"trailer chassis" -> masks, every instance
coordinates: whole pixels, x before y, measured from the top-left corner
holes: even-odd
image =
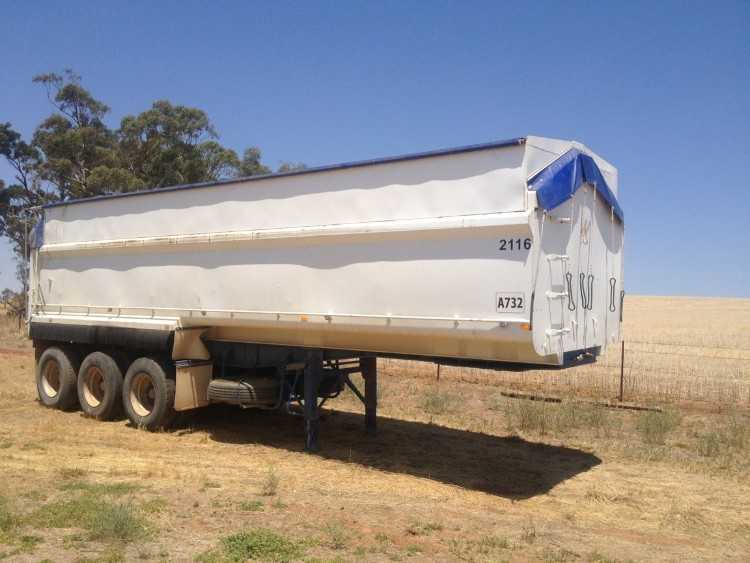
[[[100,419],[113,418],[124,411],[135,425],[154,429],[169,424],[177,412],[205,406],[213,402],[223,402],[241,406],[281,410],[304,417],[304,449],[309,452],[320,452],[320,411],[327,400],[334,398],[347,386],[362,403],[365,410],[364,422],[366,434],[375,434],[377,426],[377,363],[375,354],[350,351],[298,348],[260,344],[200,340],[201,332],[155,331],[113,327],[32,323],[29,330],[37,353],[37,387],[41,402],[48,406],[65,410],[81,406],[85,413]],[[277,382],[272,401],[265,405],[243,403],[243,399],[224,396],[211,402],[209,386],[212,382],[237,383],[238,387],[247,386],[252,392],[252,386],[235,373],[270,372]],[[159,405],[158,393],[167,393],[167,413],[152,422],[144,412]],[[85,382],[91,380],[91,373],[101,374],[99,396],[94,397]],[[363,377],[363,391],[351,379],[356,373]],[[143,373],[152,375],[153,382],[144,382]],[[103,413],[101,403],[108,403],[111,407]],[[135,365],[143,374],[131,374]],[[131,380],[138,389],[127,388]],[[96,411],[89,402],[99,405]]]
[[[304,418],[304,449],[309,452],[320,451],[320,411],[326,401],[337,396],[347,386],[362,403],[365,411],[364,421],[366,434],[375,434],[377,429],[377,356],[427,361],[442,365],[524,370],[532,368],[559,369],[559,366],[542,366],[370,353],[370,352],[280,346],[256,343],[203,340],[201,327],[160,331],[108,326],[74,325],[31,322],[30,332],[36,351],[37,365],[36,369],[37,389],[42,403],[53,408],[70,409],[80,405],[85,414],[101,420],[113,418],[124,412],[134,425],[150,429],[162,428],[170,424],[177,412],[202,407],[214,402],[228,403],[240,406],[282,410]],[[276,378],[277,384],[264,402],[255,402],[225,394],[211,399],[210,386],[217,383],[232,384],[256,393],[241,373],[262,373],[266,380]],[[599,349],[588,349],[586,354],[576,354],[566,359],[566,365],[593,360]],[[94,406],[86,403],[93,394],[90,381],[97,381]],[[356,374],[362,375],[363,383],[360,389],[351,379]],[[153,416],[149,409],[161,409],[159,416]]]

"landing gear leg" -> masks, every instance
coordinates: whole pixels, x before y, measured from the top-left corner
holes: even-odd
[[[323,365],[323,357],[321,351],[310,351],[308,355],[304,373],[304,408],[305,430],[305,450],[308,452],[317,452],[320,450],[319,441],[319,416],[318,397]]]
[[[365,426],[367,434],[375,434],[377,429],[377,362],[375,357],[364,357],[360,359],[360,367],[365,386]]]

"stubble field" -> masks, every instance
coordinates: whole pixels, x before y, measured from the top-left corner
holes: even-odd
[[[611,350],[596,363],[563,371],[491,371],[442,367],[416,362],[380,360],[380,417],[377,437],[364,436],[361,407],[349,392],[331,403],[322,426],[322,454],[302,453],[302,420],[277,414],[216,407],[185,415],[171,432],[147,433],[122,422],[96,422],[80,415],[44,409],[36,402],[32,350],[7,321],[0,321],[0,558],[15,561],[239,561],[249,558],[282,561],[747,561],[750,557],[750,337],[750,300],[627,297],[625,311],[625,402],[660,410],[608,409],[619,393],[620,348]],[[510,398],[510,394],[560,399],[556,402]]]

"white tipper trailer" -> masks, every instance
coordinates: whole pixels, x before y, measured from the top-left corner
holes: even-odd
[[[375,430],[377,355],[501,367],[507,364],[564,366],[594,357],[619,338],[622,306],[624,219],[618,200],[618,170],[579,142],[530,136],[498,142],[254,177],[102,196],[47,205],[32,235],[29,289],[29,329],[37,354],[37,389],[44,405],[67,409],[78,405],[93,418],[113,418],[123,411],[136,426],[163,428],[177,412],[221,401],[249,407],[284,408],[305,414],[307,449],[317,449],[319,404],[349,386],[365,404],[367,429]],[[365,392],[360,392],[349,377],[357,372],[363,375]]]

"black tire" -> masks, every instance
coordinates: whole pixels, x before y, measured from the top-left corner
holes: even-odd
[[[135,360],[130,366],[126,374],[122,390],[122,399],[125,411],[130,421],[136,426],[150,430],[154,430],[169,427],[176,415],[174,408],[175,394],[175,380],[168,377],[168,370],[166,366],[152,359],[143,357]]]
[[[36,382],[39,399],[43,405],[61,410],[74,410],[77,405],[77,393],[76,384],[78,368],[78,355],[72,350],[67,348],[49,347],[42,352],[36,364]]]
[[[119,416],[122,411],[122,398],[123,376],[120,368],[114,358],[102,352],[97,351],[90,354],[82,361],[78,374],[77,383],[78,399],[82,410],[87,415],[100,420],[111,420]]]

